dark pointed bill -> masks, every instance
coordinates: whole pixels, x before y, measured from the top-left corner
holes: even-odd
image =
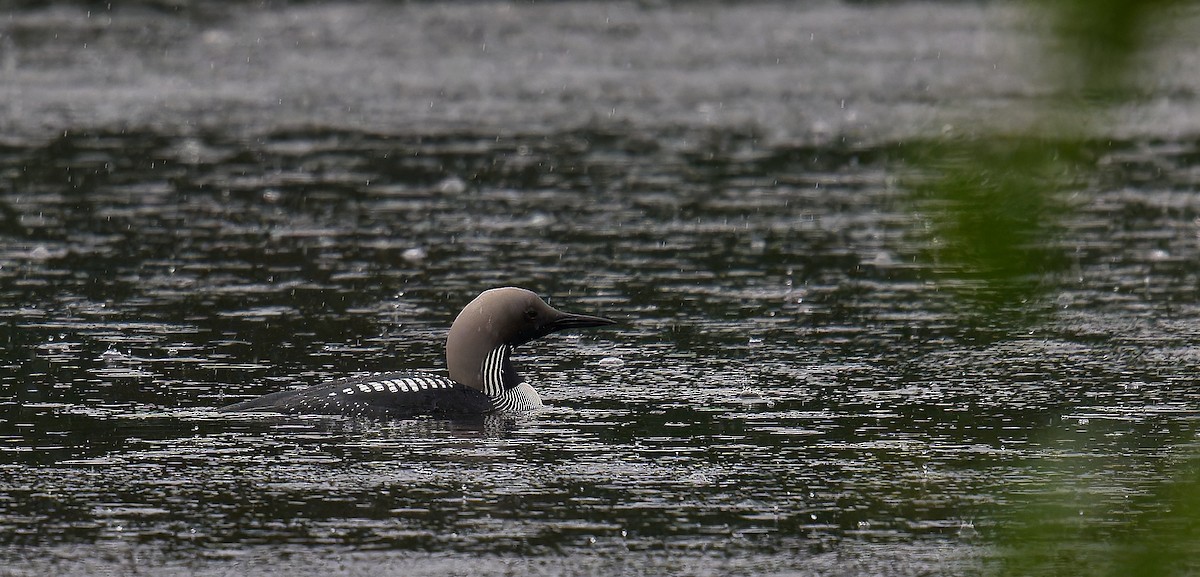
[[[552,332],[566,329],[577,328],[583,328],[601,326],[616,324],[616,321],[602,317],[587,315],[567,313],[560,313],[563,315],[547,324],[547,328]]]

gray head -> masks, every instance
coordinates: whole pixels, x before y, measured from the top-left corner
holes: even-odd
[[[614,324],[612,320],[600,317],[567,313],[552,308],[531,291],[513,286],[486,290],[468,304],[459,314],[450,329],[446,345],[447,362],[450,376],[453,380],[492,395],[497,387],[515,387],[520,381],[508,360],[511,348],[563,329],[590,327]]]

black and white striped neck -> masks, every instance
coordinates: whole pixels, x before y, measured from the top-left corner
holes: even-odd
[[[543,406],[541,399],[537,392],[517,374],[510,360],[512,346],[502,345],[487,353],[482,366],[483,391],[492,403],[495,411],[516,412],[525,411]]]

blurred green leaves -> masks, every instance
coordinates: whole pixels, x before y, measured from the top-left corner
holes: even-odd
[[[913,188],[914,201],[920,213],[928,215],[926,236],[931,240],[926,255],[937,274],[955,290],[973,304],[990,309],[995,305],[1024,301],[1036,295],[1046,279],[1066,267],[1066,260],[1049,239],[1060,233],[1058,226],[1062,213],[1069,208],[1064,198],[1086,158],[1079,142],[1072,140],[1052,140],[1021,136],[969,141],[952,140],[918,147],[908,154],[925,173],[933,175]]]
[[[1025,128],[988,131],[996,119],[983,117],[954,131],[971,138],[949,136],[905,148],[903,157],[917,175],[905,182],[926,242],[925,256],[939,286],[962,296],[969,315],[994,321],[1057,289],[1070,265],[1064,218],[1070,212],[1071,193],[1082,190],[1096,164],[1089,152],[1102,132],[1103,116],[1136,96],[1137,65],[1159,39],[1151,33],[1181,2],[1177,0],[1044,0],[1029,7],[1050,37],[1041,46],[1042,56],[1029,63],[1029,76],[1050,79],[1051,84],[1036,91],[1047,98],[1030,98],[1019,116],[1027,121]],[[1124,499],[1091,499],[1085,480],[1104,465],[1088,462],[1083,470],[1068,472],[1048,463],[1037,467],[1044,481],[1017,493],[997,487],[1010,521],[983,530],[994,538],[998,553],[993,566],[997,575],[1150,577],[1200,574],[1200,458],[1194,446],[1196,431],[1178,431],[1172,442],[1182,454],[1172,465],[1163,465],[1155,483],[1130,489]],[[1102,448],[1090,447],[1086,452],[1117,460]]]
[[[1049,288],[1070,263],[1054,240],[1065,206],[1063,199],[1095,163],[1086,154],[1094,126],[1101,126],[1106,107],[1128,96],[1133,62],[1151,40],[1146,32],[1152,23],[1163,20],[1178,0],[1046,0],[1030,5],[1033,20],[1050,23],[1042,28],[1054,37],[1041,44],[1045,56],[1023,64],[1031,77],[1053,79],[1039,91],[1051,97],[1031,99],[1002,134],[989,128],[997,119],[982,117],[957,131],[971,137],[948,137],[908,147],[904,156],[920,175],[908,182],[916,212],[923,216],[929,241],[926,255],[945,288],[953,288],[969,302],[989,310],[998,304],[1024,303]]]
[[[1011,494],[1005,500],[1015,511],[1015,517],[1003,526],[990,530],[999,547],[993,574],[1016,576],[1163,577],[1200,574],[1200,457],[1196,456],[1194,447],[1187,447],[1185,456],[1155,472],[1162,480],[1144,491],[1114,499],[1111,492],[1104,498],[1085,485],[1096,471],[1084,469],[1071,470],[1062,463],[1044,464],[1042,473],[1060,480],[1042,486],[1040,492]]]
[[[1085,95],[1112,98],[1125,91],[1132,60],[1145,46],[1149,40],[1146,31],[1151,24],[1179,2],[1175,0],[1044,0],[1037,5],[1049,11],[1064,53],[1062,64],[1078,71],[1079,88]]]

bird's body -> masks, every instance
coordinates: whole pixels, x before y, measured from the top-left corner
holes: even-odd
[[[560,312],[550,307],[533,293],[524,289],[508,287],[485,291],[463,309],[451,327],[446,348],[450,378],[432,373],[416,372],[393,372],[341,379],[305,388],[280,391],[223,407],[226,412],[262,411],[301,414],[328,414],[373,418],[406,418],[425,415],[452,418],[496,412],[520,412],[543,406],[538,393],[516,373],[509,358],[514,347],[559,330],[613,324],[609,319]]]
[[[396,372],[346,378],[306,388],[280,391],[225,407],[221,410],[231,412],[262,411],[308,414],[338,414],[353,417],[376,418],[404,418],[425,415],[451,417],[486,413],[494,409],[486,394],[436,374],[412,372]]]

